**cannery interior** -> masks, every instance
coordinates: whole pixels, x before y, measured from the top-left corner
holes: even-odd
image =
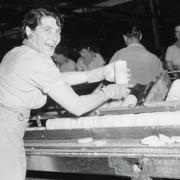
[[[0,20],[0,134],[0,180],[6,180],[67,179],[75,178],[123,179],[147,180],[154,179],[180,179],[179,167],[180,161],[180,24],[179,8],[180,2],[176,0],[82,0],[47,0],[43,1],[27,0],[9,0],[0,2],[1,13]]]

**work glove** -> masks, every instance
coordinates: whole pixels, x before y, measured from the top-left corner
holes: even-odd
[[[128,88],[132,87],[132,85],[128,85],[116,84],[111,84],[109,85],[104,87],[100,90],[104,93],[105,101],[106,101],[110,99],[124,99],[129,95],[130,91],[130,89]]]
[[[131,76],[130,71],[131,70],[127,68],[127,62],[124,60],[120,60],[116,61],[105,66],[104,67],[104,75],[106,80],[111,82],[115,82],[117,84],[128,84],[128,81],[129,83]]]
[[[107,81],[114,82],[115,82],[115,62],[109,64],[105,66],[104,67],[104,77]]]
[[[111,82],[115,82],[115,63],[117,62],[112,62],[114,63],[111,63],[102,67],[94,69],[94,70],[87,71],[87,79],[88,83],[98,82],[104,80],[110,81]],[[128,68],[128,81],[130,78],[130,76],[129,71],[130,71]]]

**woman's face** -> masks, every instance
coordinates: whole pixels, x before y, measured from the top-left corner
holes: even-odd
[[[56,47],[60,41],[61,39],[61,28],[56,24],[56,20],[53,17],[49,16],[45,16],[41,18],[41,22],[36,28],[36,29],[31,31],[31,34],[30,39],[29,39],[32,44],[39,52],[49,56],[52,56],[54,53]]]
[[[89,53],[89,51],[88,50],[83,48],[80,52],[80,55],[84,57],[87,57]]]
[[[180,26],[176,26],[175,29],[175,36],[177,40],[180,40]]]

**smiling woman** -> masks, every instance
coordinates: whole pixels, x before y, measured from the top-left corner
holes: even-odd
[[[46,54],[50,56],[52,56],[54,52],[55,48],[59,43],[61,39],[60,32],[61,34],[61,27],[59,18],[53,13],[48,14],[50,13],[43,11],[41,10],[43,9],[39,9],[39,13],[40,12],[38,15],[37,11],[31,11],[31,14],[27,14],[25,18],[23,27],[25,38],[27,35],[27,37],[29,41],[34,47],[38,52]],[[34,18],[33,20],[32,15],[34,15]],[[37,19],[34,19],[36,18],[37,16]]]
[[[55,48],[60,41],[60,29],[56,24],[56,20],[51,17],[42,18],[41,23],[34,31],[29,28],[31,27],[26,26],[26,32],[29,38],[29,42],[34,45],[35,48],[41,53],[48,54],[46,55],[52,56],[54,52]]]
[[[108,80],[114,79],[114,72],[111,72],[114,66],[113,63],[104,67],[96,69],[90,71],[61,73],[54,63],[51,57],[54,53],[55,49],[61,38],[61,25],[58,16],[53,12],[39,8],[30,10],[25,16],[23,23],[23,32],[25,38],[22,45],[15,47],[5,55],[0,65],[0,138],[0,180],[24,180],[26,172],[26,160],[23,142],[23,138],[31,110],[42,107],[46,102],[47,96],[49,96],[67,110],[75,115],[79,116],[98,107],[98,106],[110,99],[119,99],[124,98],[130,93],[129,85],[121,85],[111,84],[107,86],[95,93],[80,96],[72,89],[71,85],[74,85],[87,82],[97,82],[105,79]]]

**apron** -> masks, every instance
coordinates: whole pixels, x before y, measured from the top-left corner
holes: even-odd
[[[24,180],[26,175],[26,158],[23,139],[24,133],[28,123],[30,112],[31,111],[17,111],[4,107],[0,106],[0,180]]]

